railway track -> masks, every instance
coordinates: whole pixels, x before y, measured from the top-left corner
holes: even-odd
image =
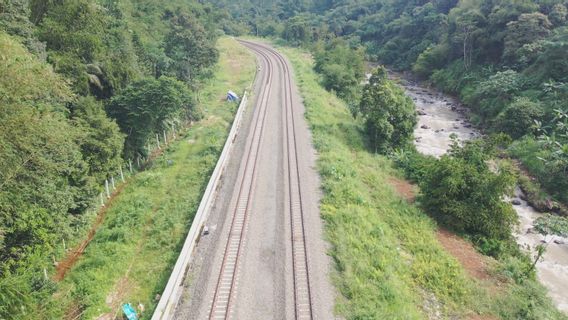
[[[228,319],[232,317],[233,305],[236,295],[238,280],[239,262],[246,236],[247,225],[251,201],[253,196],[256,177],[256,167],[258,162],[269,98],[272,88],[272,84],[277,68],[282,77],[284,104],[283,108],[285,127],[285,165],[287,172],[285,183],[287,187],[287,211],[290,223],[290,238],[292,253],[293,280],[294,294],[294,319],[314,319],[313,308],[304,217],[304,209],[302,201],[301,176],[299,168],[292,86],[291,73],[284,57],[270,47],[247,41],[239,41],[244,45],[259,55],[262,64],[267,71],[259,97],[259,109],[253,121],[254,127],[251,143],[246,156],[244,173],[239,186],[237,202],[234,209],[221,267],[214,293],[209,314],[209,319]]]

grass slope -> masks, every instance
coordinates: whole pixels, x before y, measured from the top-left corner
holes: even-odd
[[[318,167],[322,178],[324,195],[321,205],[321,213],[326,223],[326,235],[332,246],[330,253],[335,262],[337,271],[334,281],[341,295],[336,307],[337,312],[348,319],[375,319],[470,318],[480,314],[489,319],[498,316],[507,319],[549,319],[562,317],[552,306],[543,289],[535,280],[528,280],[523,284],[516,284],[511,280],[504,280],[502,290],[488,290],[487,286],[467,275],[462,266],[442,248],[436,237],[437,226],[431,219],[415,206],[403,200],[390,186],[389,181],[398,175],[387,158],[367,152],[361,125],[352,118],[345,104],[320,86],[318,77],[312,70],[313,62],[309,54],[298,50],[282,48],[283,52],[290,58],[295,70],[295,76],[306,106],[306,116],[313,133],[313,142],[319,153]]]
[[[91,319],[104,314],[118,314],[120,305],[129,302],[133,304],[143,303],[147,310],[144,318],[149,318],[156,303],[154,297],[163,290],[198,206],[203,192],[222,148],[237,106],[225,103],[223,98],[228,88],[241,93],[255,76],[255,58],[231,38],[221,38],[217,44],[221,53],[219,66],[213,79],[201,92],[201,104],[205,114],[204,120],[195,124],[155,160],[151,168],[134,176],[127,184],[106,214],[106,218],[83,256],[63,281],[55,297],[63,312],[76,313],[69,305],[75,303],[81,305],[82,318]]]

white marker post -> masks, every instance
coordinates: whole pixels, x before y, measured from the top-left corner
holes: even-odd
[[[110,194],[109,185],[108,179],[106,179],[105,182],[105,187],[107,198],[110,198]]]

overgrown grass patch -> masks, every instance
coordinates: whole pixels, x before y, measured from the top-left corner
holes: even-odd
[[[514,282],[510,276],[502,285],[502,290],[490,291],[484,284],[468,275],[458,261],[444,250],[436,238],[437,227],[435,222],[414,205],[402,200],[389,184],[389,178],[400,175],[386,157],[370,153],[365,147],[365,140],[360,123],[352,118],[345,103],[319,86],[318,76],[312,70],[312,60],[308,54],[298,49],[281,48],[291,61],[294,67],[296,81],[299,86],[306,108],[306,116],[312,131],[314,144],[319,154],[318,166],[322,181],[323,197],[321,205],[321,214],[326,224],[326,236],[331,245],[330,254],[337,270],[334,281],[340,295],[336,307],[336,312],[348,319],[404,319],[443,318],[466,318],[474,314],[481,314],[498,316],[504,319],[540,319],[539,314],[551,319],[563,317],[554,308],[539,284],[534,280],[526,279],[525,286]]]
[[[205,188],[225,140],[237,106],[223,102],[227,90],[242,92],[252,81],[256,67],[254,56],[232,39],[222,37],[217,44],[221,53],[220,62],[214,77],[201,91],[200,102],[205,115],[203,120],[194,124],[172,144],[155,160],[149,169],[132,177],[121,194],[107,211],[106,218],[80,260],[59,285],[59,289],[54,298],[62,316],[70,304],[79,304],[83,319],[92,319],[106,313],[119,315],[121,303],[144,304],[146,312],[143,318],[149,318],[157,302],[155,296],[161,294],[176,260]]]

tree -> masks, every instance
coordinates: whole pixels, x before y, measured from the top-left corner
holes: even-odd
[[[173,78],[163,76],[158,79],[148,78],[133,83],[117,96],[113,97],[107,109],[109,114],[115,119],[126,137],[124,152],[125,157],[133,158],[138,154],[147,155],[146,145],[155,134],[169,129],[173,125],[182,123],[200,118],[200,114],[196,111],[192,96],[186,84]]]
[[[121,156],[124,143],[124,137],[115,121],[107,117],[105,110],[101,102],[96,101],[93,97],[81,97],[72,103],[71,110],[71,119],[74,124],[79,130],[79,135],[77,141],[81,149],[82,154],[89,167],[88,172],[89,176],[93,178],[95,183],[100,184],[111,174],[116,173],[118,169],[122,164],[122,160]]]
[[[540,103],[534,102],[527,98],[517,98],[514,102],[508,105],[499,115],[496,119],[495,126],[494,124],[495,129],[503,132],[509,135],[514,139],[518,139],[529,133],[536,133],[536,129],[535,121],[541,121],[544,116],[544,111]]]
[[[568,15],[568,10],[566,6],[566,5],[559,3],[554,5],[551,11],[548,16],[549,19],[554,26],[560,26],[566,22],[566,19]]]
[[[167,34],[164,44],[165,53],[172,61],[168,69],[168,75],[175,76],[178,80],[194,84],[200,79],[207,75],[207,70],[217,62],[219,54],[215,46],[215,39],[211,38],[203,26],[195,19],[183,13],[178,13],[171,19],[171,31]]]
[[[545,253],[548,246],[554,239],[555,236],[568,237],[568,218],[547,214],[547,215],[539,217],[533,222],[533,230],[544,236],[544,243],[539,244],[535,247],[536,251],[534,256],[534,260],[530,267],[528,271],[529,272],[533,271],[537,264],[542,258]],[[548,241],[547,238],[550,235],[551,237]]]
[[[427,173],[421,185],[421,201],[428,212],[432,213],[441,223],[452,228],[457,231],[496,240],[510,239],[513,225],[517,222],[517,217],[510,203],[503,201],[503,196],[511,190],[514,180],[513,175],[505,169],[495,173],[491,172],[487,163],[491,156],[495,154],[495,141],[489,140],[479,140],[469,141],[461,148],[455,139],[449,152],[441,157],[435,165],[427,167]]]
[[[482,26],[486,23],[486,19],[474,1],[465,1],[458,7],[451,10],[448,18],[450,23],[450,27],[448,36],[456,52],[459,52],[463,60],[465,69],[467,69],[471,66],[472,62],[476,39],[483,33]]]
[[[521,14],[518,19],[518,20],[507,23],[505,41],[505,49],[503,55],[504,61],[513,63],[517,61],[519,57],[518,51],[524,45],[532,43],[544,38],[549,35],[552,26],[547,17],[540,13],[530,13],[526,14]]]
[[[367,133],[375,151],[385,152],[394,149],[407,147],[411,141],[414,128],[417,122],[414,104],[410,98],[406,96],[403,90],[394,83],[387,79],[387,71],[382,67],[378,67],[373,73],[367,85],[365,85],[359,107],[359,111],[365,122]]]
[[[322,48],[316,51],[315,56],[315,64],[314,69],[323,76],[323,84],[326,89],[335,91],[338,97],[342,98],[351,104],[356,104],[358,98],[358,90],[360,83],[364,76],[364,64],[363,49],[351,49],[345,41],[336,39],[327,44]]]
[[[477,87],[468,103],[477,106],[477,112],[483,117],[487,119],[492,119],[500,113],[506,105],[512,101],[515,96],[519,93],[524,84],[524,79],[522,75],[512,69],[498,72],[491,76],[486,80],[480,82]]]

